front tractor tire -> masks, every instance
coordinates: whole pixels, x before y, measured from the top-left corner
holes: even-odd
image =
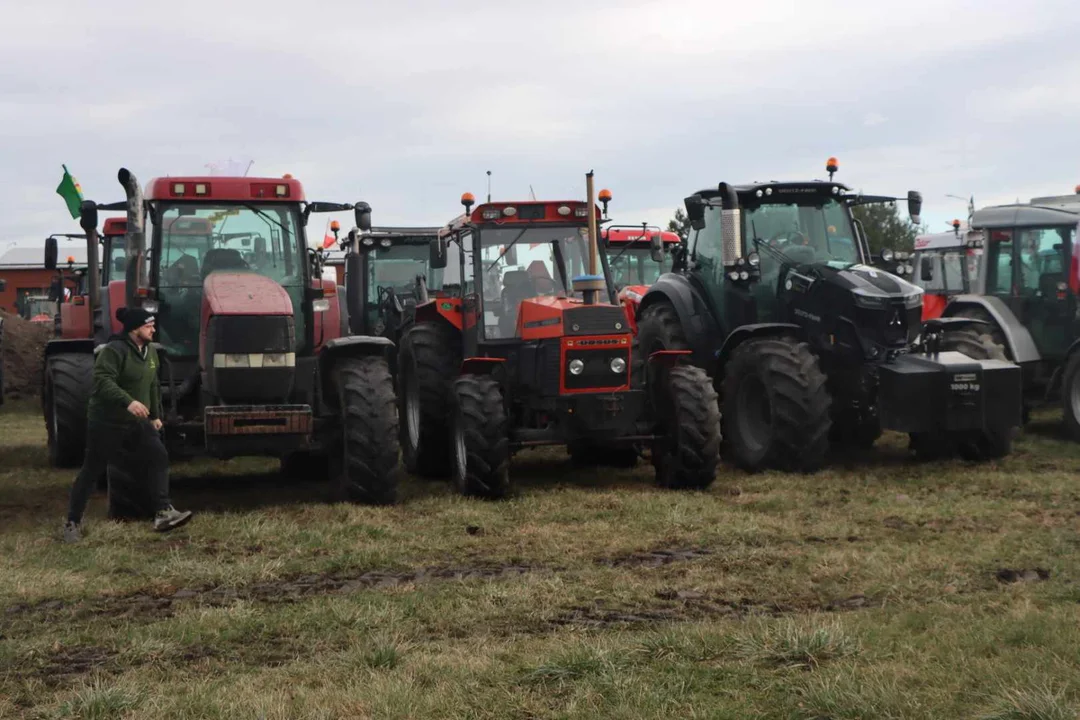
[[[716,477],[720,456],[721,434],[717,393],[706,373],[698,367],[681,365],[669,368],[659,375],[661,386],[653,392],[659,432],[652,451],[657,483],[661,486],[674,489],[706,489]]]
[[[49,357],[46,364],[43,397],[44,412],[48,438],[48,451],[50,463],[53,467],[70,468],[81,465],[85,451],[88,403],[92,382],[94,356],[86,353],[59,353]]]
[[[450,476],[452,469],[451,441],[446,425],[450,412],[450,390],[460,367],[460,341],[451,328],[440,324],[425,322],[412,326],[403,336],[399,351],[397,376],[400,425],[400,442],[404,464],[407,471],[422,477],[437,478]]]
[[[727,364],[723,381],[723,453],[725,458],[744,470],[755,472],[770,468],[789,471],[812,472],[824,466],[829,446],[831,422],[831,398],[817,358],[808,345],[792,337],[783,336],[749,340],[738,347]]]
[[[393,381],[387,361],[379,356],[342,358],[336,362],[332,374],[339,411],[338,435],[330,444],[330,471],[336,499],[377,505],[388,505],[396,502],[399,476],[398,420]]]
[[[451,435],[453,443],[454,477],[456,487],[464,495],[492,499],[503,499],[511,493],[509,474],[510,450],[507,419],[500,383],[490,376],[467,374],[456,379],[453,387],[451,421]]]

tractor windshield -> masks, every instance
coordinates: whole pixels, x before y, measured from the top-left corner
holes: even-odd
[[[778,271],[779,267],[774,253],[762,250],[767,248],[778,251],[788,261],[794,264],[822,262],[849,265],[861,261],[847,207],[836,200],[829,199],[823,202],[819,198],[809,197],[802,202],[749,205],[744,213],[744,235],[751,244],[751,248],[759,250],[763,275]]]
[[[652,260],[650,249],[647,243],[639,243],[633,246],[613,244],[606,249],[613,281],[617,288],[635,285],[650,286],[657,281],[660,275],[672,270],[672,258],[670,252],[665,252],[662,261],[658,263]]]
[[[480,233],[479,269],[483,291],[482,308],[485,320],[485,335],[490,339],[515,337],[520,301],[541,296],[569,296],[572,278],[587,272],[587,229],[580,227],[549,227],[519,226],[506,228],[485,228]]]
[[[164,205],[159,210],[159,222],[154,228],[154,253],[151,277],[156,284],[159,302],[158,339],[170,354],[181,356],[196,356],[198,349],[203,283],[208,275],[217,271],[259,273],[282,285],[290,295],[294,308],[301,308],[304,292],[304,250],[299,232],[299,213],[294,205],[281,203],[247,204],[184,204]],[[295,327],[298,346],[304,341],[304,314],[296,313]]]
[[[367,287],[368,304],[377,304],[389,289],[393,289],[396,295],[412,295],[416,290],[416,280],[419,275],[425,276],[428,290],[437,290],[442,288],[444,269],[429,270],[430,248],[426,240],[421,244],[402,242],[397,242],[389,248],[377,247],[369,251]]]

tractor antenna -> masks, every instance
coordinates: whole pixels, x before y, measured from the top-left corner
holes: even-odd
[[[491,201],[491,181],[492,171],[488,169],[486,172],[488,180],[487,197],[487,202],[490,203]]]
[[[534,201],[536,201],[536,196],[532,186],[531,184],[529,185],[531,198]]]

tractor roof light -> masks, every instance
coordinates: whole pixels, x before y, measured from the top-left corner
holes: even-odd
[[[470,212],[471,208],[475,203],[475,199],[473,195],[468,192],[464,192],[461,196],[460,200],[461,204],[465,207],[466,213]]]
[[[380,246],[384,248],[390,248],[392,244],[392,240],[388,237],[385,237],[380,240]]]
[[[609,189],[605,188],[599,191],[598,198],[603,207],[604,216],[607,217],[608,209],[608,205],[612,199],[612,193]]]
[[[839,168],[839,160],[835,157],[828,157],[826,164],[826,171],[831,175],[837,172]]]
[[[514,217],[517,213],[517,209],[512,206],[507,206],[502,209],[502,214],[507,217]]]
[[[174,183],[172,187],[173,194],[179,196],[184,196],[186,189],[185,183]]]
[[[275,195],[278,197],[287,197],[289,188],[287,184],[279,184],[275,186]]]
[[[194,189],[195,195],[200,196],[204,196],[209,194],[209,185],[205,183],[195,183]]]
[[[369,235],[362,237],[361,243],[366,247],[373,247],[375,243],[374,238]]]
[[[560,216],[569,216],[571,213],[571,207],[564,205],[558,207],[557,211]]]
[[[497,208],[489,208],[482,211],[482,218],[486,220],[494,220],[499,218],[501,213]]]
[[[575,217],[584,218],[588,217],[588,207],[580,207],[575,209],[574,213]]]
[[[340,231],[340,224],[338,220],[333,220],[330,224],[330,230],[335,233]]]

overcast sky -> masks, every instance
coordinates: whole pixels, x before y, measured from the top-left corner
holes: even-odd
[[[276,177],[288,171],[304,182],[309,199],[371,202],[375,224],[443,224],[460,211],[458,196],[467,190],[482,198],[489,169],[497,199],[528,199],[531,185],[539,199],[583,198],[586,170],[615,194],[611,212],[616,221],[665,223],[688,193],[717,182],[822,177],[828,155],[841,159],[840,181],[868,192],[900,195],[914,187],[925,196],[924,218],[934,230],[946,230],[945,220],[966,216],[965,203],[944,196],[974,194],[977,205],[1069,192],[1080,180],[1080,26],[1075,6],[1065,2],[807,2],[666,1],[662,2],[354,1],[78,2],[0,0],[0,249],[11,241],[40,244],[49,232],[78,230],[55,191],[66,162],[89,198],[104,202],[122,198],[115,171],[125,165],[144,183],[156,175],[202,174],[212,162],[252,158],[251,175]],[[322,221],[313,220],[310,234],[322,236]]]

